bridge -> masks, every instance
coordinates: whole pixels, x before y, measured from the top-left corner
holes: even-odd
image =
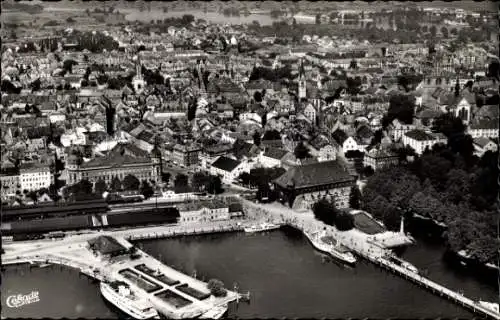
[[[371,237],[365,235],[362,239],[362,233],[356,230],[340,232],[334,227],[326,225],[315,219],[313,215],[304,213],[297,213],[287,208],[276,205],[266,205],[256,204],[250,201],[243,199],[244,209],[247,214],[254,214],[258,217],[266,217],[273,220],[277,223],[282,223],[293,227],[303,232],[310,230],[317,230],[326,228],[341,244],[359,256],[371,262],[380,267],[396,274],[423,288],[427,289],[435,294],[448,299],[477,314],[494,319],[500,319],[500,314],[481,305],[478,302],[466,297],[462,294],[447,288],[417,273],[413,272],[390,261],[384,257],[392,252],[387,248],[376,241],[369,241]]]

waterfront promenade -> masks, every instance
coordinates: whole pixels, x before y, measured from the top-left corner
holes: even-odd
[[[336,228],[327,225],[315,219],[311,212],[297,212],[276,203],[268,204],[257,204],[248,200],[242,199],[244,211],[247,215],[256,219],[263,219],[289,225],[302,231],[326,230],[343,245],[358,255],[375,264],[408,280],[438,295],[448,299],[478,314],[494,319],[500,319],[500,314],[484,307],[478,304],[478,302],[466,297],[459,293],[449,289],[431,280],[389,261],[385,257],[391,254],[391,250],[377,242],[367,241],[371,238],[356,230],[352,230],[340,232]]]

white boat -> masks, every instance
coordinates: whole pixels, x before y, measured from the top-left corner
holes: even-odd
[[[206,312],[199,317],[201,319],[218,319],[222,318],[227,311],[228,309],[228,305],[226,304],[224,305],[215,307]]]
[[[265,223],[262,223],[257,225],[253,225],[246,227],[244,227],[244,231],[248,233],[259,232],[271,230],[278,229],[281,227],[279,224],[276,224],[264,222]]]
[[[497,303],[493,303],[479,300],[479,305],[485,308],[493,311],[497,313],[500,313],[499,310],[499,304]]]
[[[100,282],[100,290],[104,298],[125,313],[135,319],[146,319],[159,318],[158,314],[149,301],[140,298],[131,292],[130,287],[126,283],[119,281],[113,282]]]
[[[310,233],[305,231],[304,232],[306,236],[312,244],[317,250],[325,253],[337,259],[350,264],[354,264],[357,260],[352,253],[348,251],[348,249],[339,244],[337,240],[323,232],[314,232]]]

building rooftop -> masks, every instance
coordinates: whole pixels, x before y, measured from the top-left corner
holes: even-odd
[[[240,163],[239,161],[238,161],[224,156],[220,156],[212,165],[213,167],[229,172],[233,171]]]
[[[423,130],[414,129],[405,133],[406,136],[412,139],[419,141],[429,141],[441,139],[445,139],[443,135],[441,134],[437,134],[423,131]]]
[[[293,167],[278,178],[273,181],[282,188],[289,188],[293,186],[296,188],[303,188],[313,186],[318,186],[335,183],[344,182],[349,182],[354,181],[354,177],[351,176],[345,168],[340,165],[340,163],[335,160],[333,161],[328,161]]]

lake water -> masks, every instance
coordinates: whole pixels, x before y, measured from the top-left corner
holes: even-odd
[[[380,318],[437,318],[471,318],[472,314],[466,310],[377,267],[361,259],[354,268],[345,267],[316,252],[301,233],[291,228],[267,233],[253,234],[236,233],[188,237],[140,242],[139,244],[145,251],[184,272],[191,274],[196,270],[198,277],[206,280],[216,278],[222,280],[229,289],[236,283],[242,292],[251,291],[251,302],[231,305],[227,316],[234,318]],[[97,284],[75,271],[55,266],[39,269],[18,266],[7,268],[2,277],[2,317],[50,318],[65,317],[78,318],[117,318],[115,310],[105,303],[99,292]],[[442,261],[443,247],[422,242],[407,249],[403,256],[419,267],[428,270],[429,277],[452,288],[461,288],[467,296],[493,301],[497,296],[494,283],[486,283],[449,269]],[[28,294],[32,291],[39,291],[40,302],[14,309],[5,306],[6,297],[13,294]]]
[[[251,24],[254,20],[258,21],[261,25],[271,25],[276,19],[272,19],[270,15],[260,14],[251,14],[247,16],[243,15],[237,16],[225,16],[221,13],[217,12],[205,12],[198,10],[174,11],[163,12],[163,10],[156,10],[148,11],[146,10],[142,12],[136,9],[122,9],[120,11],[127,15],[124,17],[129,21],[134,21],[138,20],[140,21],[149,22],[152,20],[163,20],[166,18],[179,18],[187,14],[191,14],[197,19],[204,19],[205,21],[220,24]]]

